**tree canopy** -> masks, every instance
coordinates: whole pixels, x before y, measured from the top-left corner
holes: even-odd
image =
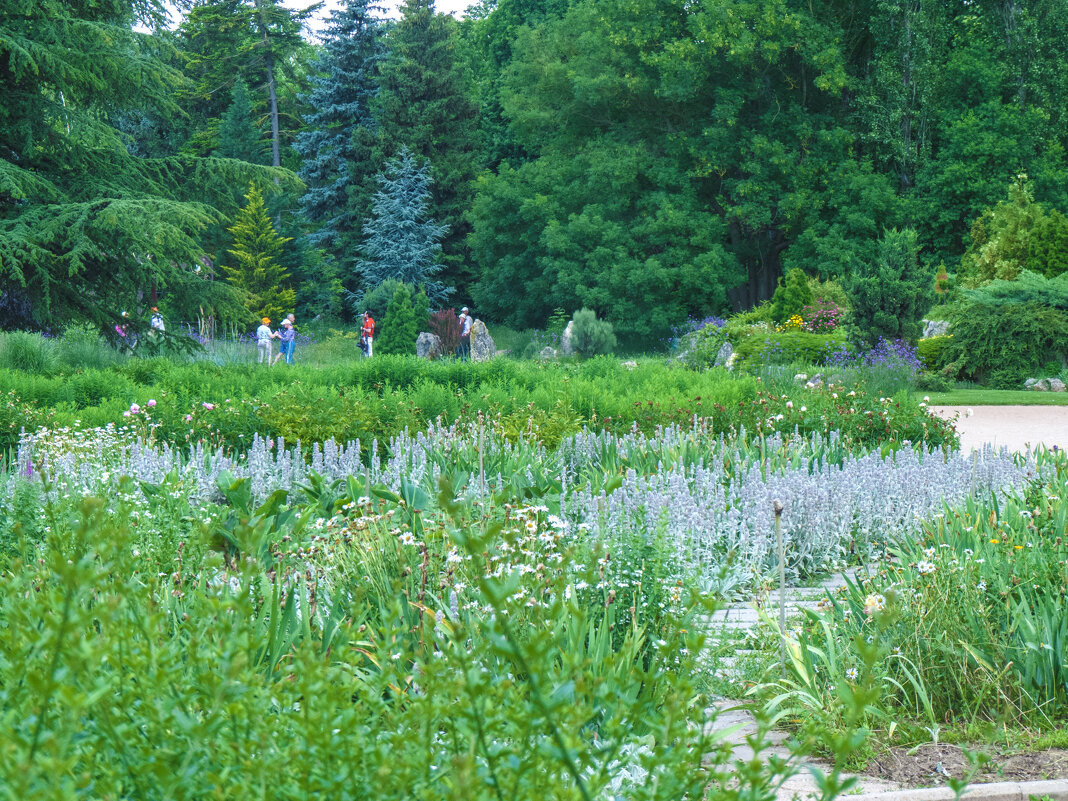
[[[277,0],[186,0],[169,28],[165,0],[11,0],[0,7],[0,67],[6,94],[0,113],[0,305],[2,325],[47,328],[84,318],[103,324],[120,308],[141,308],[155,294],[176,313],[200,297],[215,310],[236,308],[227,283],[210,281],[235,245],[232,230],[249,183],[265,187],[264,212],[279,236],[293,240],[278,257],[298,290],[298,311],[352,314],[339,299],[363,295],[389,276],[427,286],[435,304],[450,290],[475,301],[488,319],[523,327],[543,324],[547,309],[591,309],[625,340],[655,341],[689,316],[720,314],[768,300],[791,269],[860,287],[865,267],[884,263],[893,231],[915,231],[916,269],[945,268],[966,286],[1030,272],[1056,277],[1068,264],[1068,78],[1061,64],[1068,31],[1068,0],[984,0],[972,3],[756,0],[481,0],[460,21],[437,11],[432,0],[407,0],[392,21],[368,0],[344,0],[319,40],[305,28],[317,8],[290,9]],[[422,223],[443,228],[411,265],[397,261],[401,240],[380,229],[387,218],[377,176],[388,176],[406,152],[428,174]]]

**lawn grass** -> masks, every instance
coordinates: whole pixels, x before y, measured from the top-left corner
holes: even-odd
[[[1068,405],[1068,392],[1063,393],[1020,390],[963,389],[942,393],[933,392],[925,393],[931,406],[973,406],[996,405]]]

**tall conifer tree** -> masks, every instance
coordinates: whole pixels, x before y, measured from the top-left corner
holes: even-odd
[[[243,305],[256,317],[268,316],[276,321],[292,310],[295,303],[295,291],[286,286],[290,275],[279,262],[285,243],[292,239],[279,236],[267,213],[261,191],[253,184],[246,195],[247,203],[238,214],[235,224],[229,229],[234,239],[233,247],[228,251],[235,266],[223,265],[223,271],[228,281],[243,294]]]
[[[306,129],[296,138],[295,147],[304,160],[298,173],[308,188],[300,200],[303,216],[318,228],[308,235],[309,243],[331,252],[342,266],[349,260],[373,191],[375,170],[369,152],[361,149],[374,125],[370,112],[370,104],[376,89],[375,74],[383,49],[383,24],[373,15],[381,9],[371,0],[346,0],[341,8],[333,11],[326,35],[323,57],[313,66],[320,75],[310,79],[313,89],[307,99],[314,112],[305,116]]]
[[[223,116],[219,131],[219,147],[215,154],[221,157],[237,159],[251,163],[262,164],[264,160],[264,146],[260,129],[253,119],[250,98],[247,85],[242,79],[238,78],[234,85],[230,107]]]
[[[229,204],[231,187],[255,177],[291,181],[288,172],[230,162],[210,162],[180,157],[142,159],[132,156],[105,111],[133,108],[157,110],[164,120],[178,111],[172,95],[183,77],[157,55],[161,41],[131,29],[138,21],[155,29],[163,26],[165,5],[155,0],[18,0],[0,3],[0,84],[6,88],[0,109],[0,311],[0,326],[58,326],[71,319],[90,319],[102,325],[113,324],[119,309],[132,308],[153,288],[194,297],[204,283],[193,276],[202,256],[201,232],[219,224],[218,206]]]
[[[400,154],[389,162],[377,179],[380,189],[374,196],[370,217],[364,226],[363,260],[357,264],[368,291],[389,279],[395,279],[412,286],[423,286],[432,302],[440,302],[452,291],[435,278],[442,267],[437,261],[441,248],[440,242],[448,229],[428,216],[431,198],[430,164],[420,164],[407,148],[402,148]]]
[[[466,240],[470,227],[465,218],[473,197],[473,179],[477,172],[476,133],[476,110],[454,54],[458,37],[456,21],[447,15],[436,13],[433,0],[407,0],[401,8],[403,15],[389,36],[389,54],[381,65],[378,94],[375,99],[375,117],[380,127],[380,162],[403,145],[432,165],[433,191],[430,213],[433,218],[448,226],[448,233],[443,243],[444,279],[455,286],[466,286],[473,277],[469,274]]]

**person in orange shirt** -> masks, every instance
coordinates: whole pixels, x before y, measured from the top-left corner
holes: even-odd
[[[373,340],[375,327],[375,323],[369,311],[365,311],[363,318],[361,342],[361,347],[367,357],[371,357],[373,352]]]

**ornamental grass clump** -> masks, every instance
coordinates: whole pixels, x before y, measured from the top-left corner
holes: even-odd
[[[810,618],[805,631],[829,630],[841,642],[878,641],[886,655],[881,670],[886,678],[880,706],[889,718],[930,726],[984,721],[1042,729],[1056,726],[1068,710],[1068,601],[1063,593],[1068,579],[1068,545],[1064,533],[1068,524],[1068,462],[1061,453],[1039,452],[1026,480],[997,494],[978,494],[947,506],[910,536],[895,531],[875,569],[827,600],[823,612]],[[845,648],[840,663],[848,666],[859,657],[855,649]]]

